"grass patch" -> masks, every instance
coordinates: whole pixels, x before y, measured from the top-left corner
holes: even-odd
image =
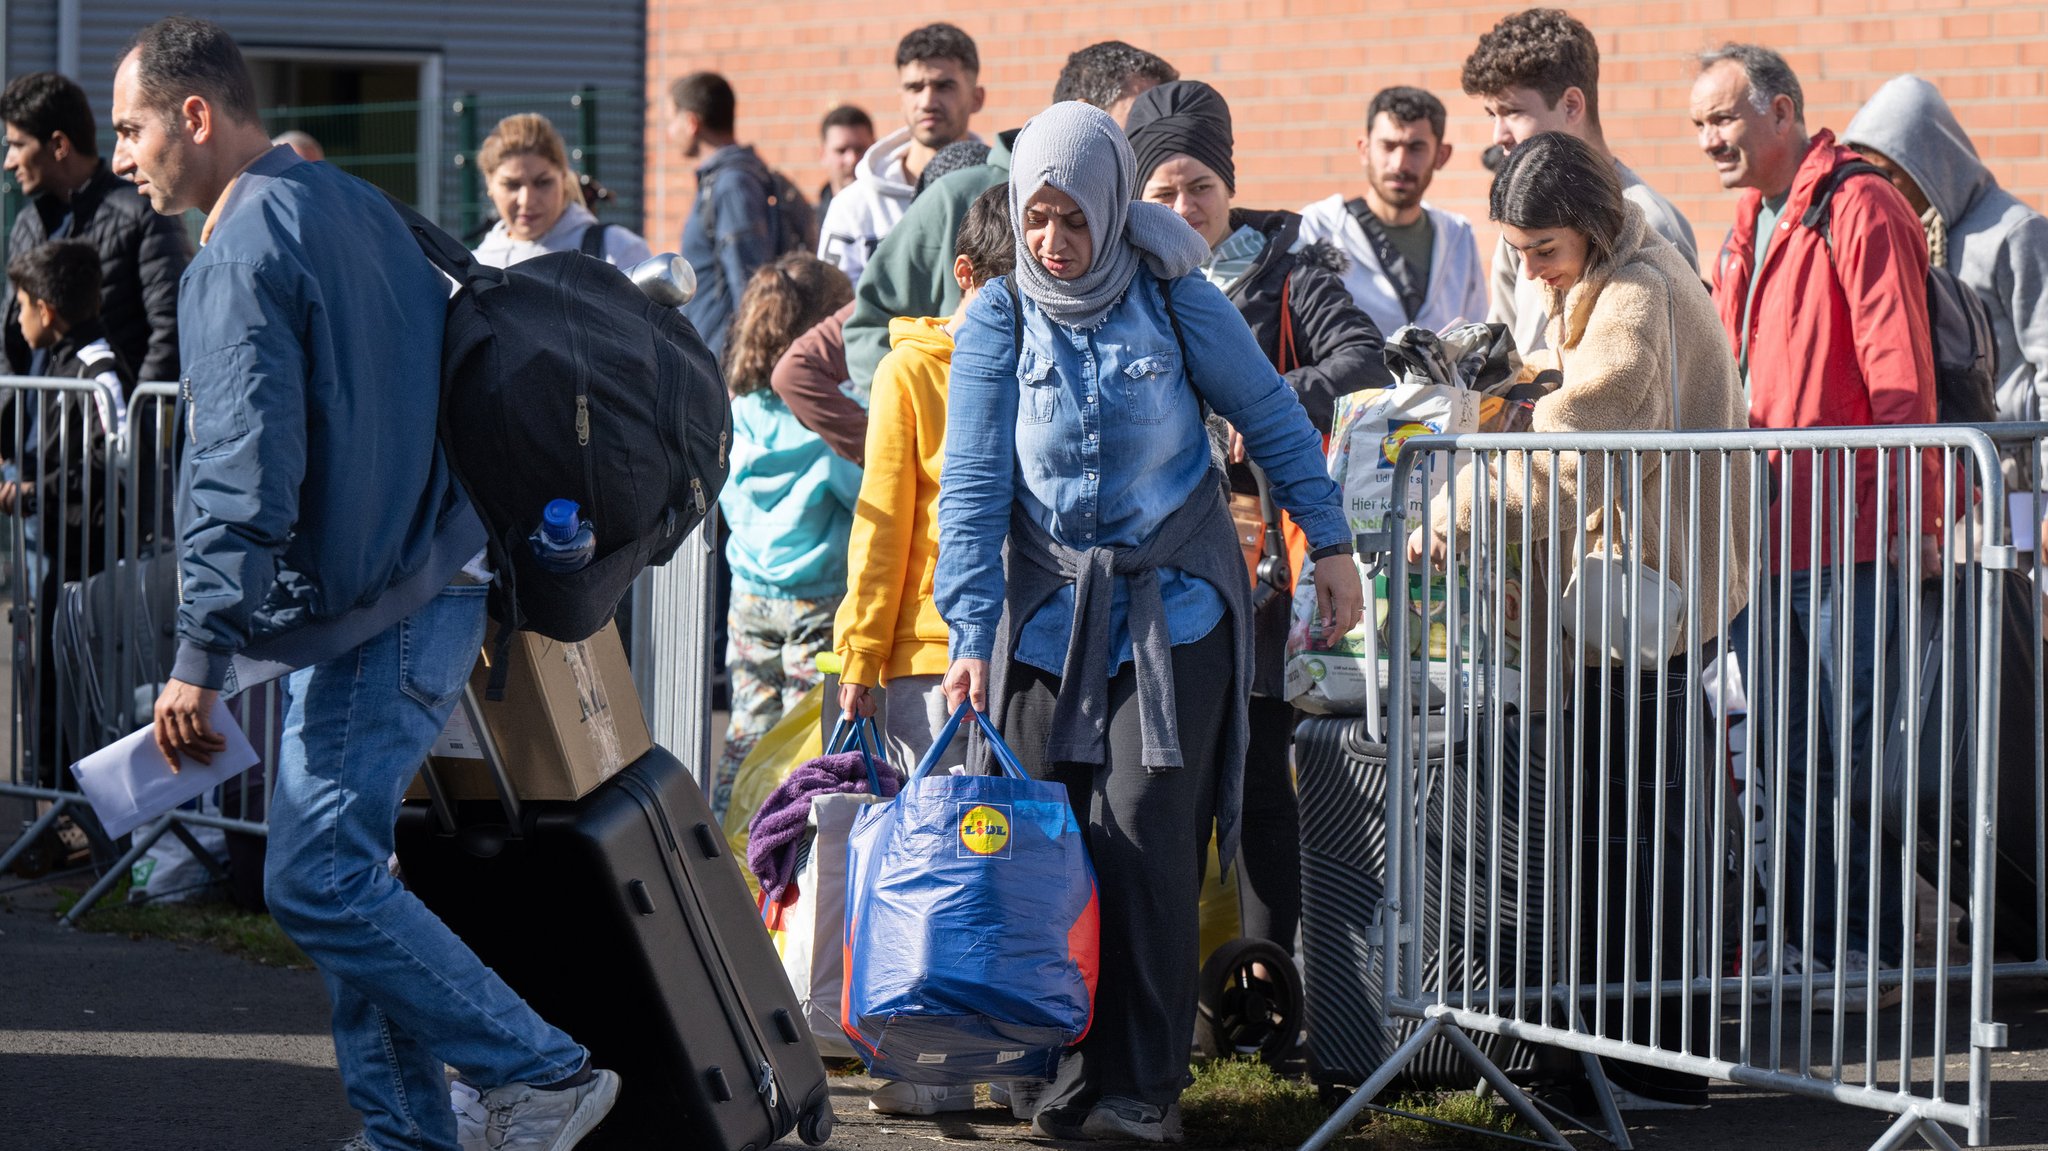
[[[1304,1079],[1284,1078],[1256,1059],[1237,1058],[1201,1063],[1194,1068],[1195,1082],[1180,1096],[1183,1124],[1189,1142],[1194,1145],[1245,1149],[1299,1146],[1329,1115],[1319,1100],[1317,1086]]]
[[[1482,1099],[1470,1091],[1449,1091],[1433,1094],[1403,1095],[1393,1107],[1432,1119],[1504,1134],[1534,1135],[1511,1110],[1497,1105],[1491,1097]],[[1390,1147],[1463,1147],[1508,1146],[1465,1131],[1454,1130],[1415,1118],[1372,1112],[1367,1130],[1378,1138],[1375,1145]]]
[[[283,932],[269,915],[243,911],[225,902],[127,903],[128,882],[124,879],[76,924],[81,931],[105,934],[124,934],[133,939],[154,939],[207,945],[263,965],[308,970],[312,962]],[[83,892],[58,888],[57,914],[67,913]]]
[[[1281,1076],[1258,1060],[1239,1058],[1198,1064],[1194,1069],[1195,1082],[1180,1097],[1184,1128],[1189,1145],[1254,1151],[1295,1148],[1310,1137],[1333,1112],[1323,1101],[1316,1085],[1306,1079]],[[1508,1146],[1469,1132],[1453,1130],[1420,1120],[1367,1111],[1359,1122],[1331,1144],[1340,1151],[1402,1151],[1429,1148],[1484,1148]],[[1393,1106],[1422,1116],[1492,1132],[1531,1134],[1510,1111],[1467,1091],[1403,1095]]]

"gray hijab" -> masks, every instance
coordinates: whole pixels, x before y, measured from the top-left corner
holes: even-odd
[[[1140,259],[1161,279],[1178,279],[1199,267],[1210,255],[1209,246],[1195,230],[1165,205],[1133,201],[1137,164],[1125,134],[1108,114],[1087,104],[1062,101],[1028,121],[1012,148],[1009,198],[1016,243],[1015,283],[1056,322],[1083,330],[1098,326],[1121,298],[1138,270]],[[1027,251],[1023,206],[1046,185],[1066,193],[1080,205],[1094,241],[1093,264],[1075,280],[1057,280]]]

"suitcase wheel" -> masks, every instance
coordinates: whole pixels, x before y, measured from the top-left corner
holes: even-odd
[[[1198,1013],[1195,1032],[1197,1048],[1211,1059],[1250,1054],[1275,1065],[1289,1056],[1299,1043],[1305,1013],[1302,977],[1291,956],[1271,941],[1239,938],[1218,947],[1203,966],[1198,983]]]
[[[830,1138],[834,1125],[834,1117],[828,1097],[799,1118],[798,1135],[804,1145],[813,1147],[822,1145]]]

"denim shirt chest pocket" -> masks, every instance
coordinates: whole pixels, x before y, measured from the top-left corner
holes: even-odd
[[[1126,355],[1120,369],[1112,374],[1114,385],[1124,392],[1123,399],[1130,418],[1137,423],[1159,423],[1173,415],[1177,404],[1187,396],[1189,389],[1182,369],[1181,356],[1176,349],[1165,349]]]
[[[1059,382],[1054,375],[1054,358],[1043,350],[1027,345],[1020,356],[1017,372],[1019,391],[1018,419],[1023,424],[1043,424],[1051,421],[1057,409]]]

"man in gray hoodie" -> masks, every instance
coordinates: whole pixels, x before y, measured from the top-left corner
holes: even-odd
[[[1997,409],[2001,419],[2031,421],[2048,417],[2048,219],[1999,186],[1935,85],[1911,74],[1889,80],[1854,117],[1840,139],[1890,175],[1893,183],[1927,224],[1932,261],[1944,265],[1983,300],[1992,323],[1997,347]]]

